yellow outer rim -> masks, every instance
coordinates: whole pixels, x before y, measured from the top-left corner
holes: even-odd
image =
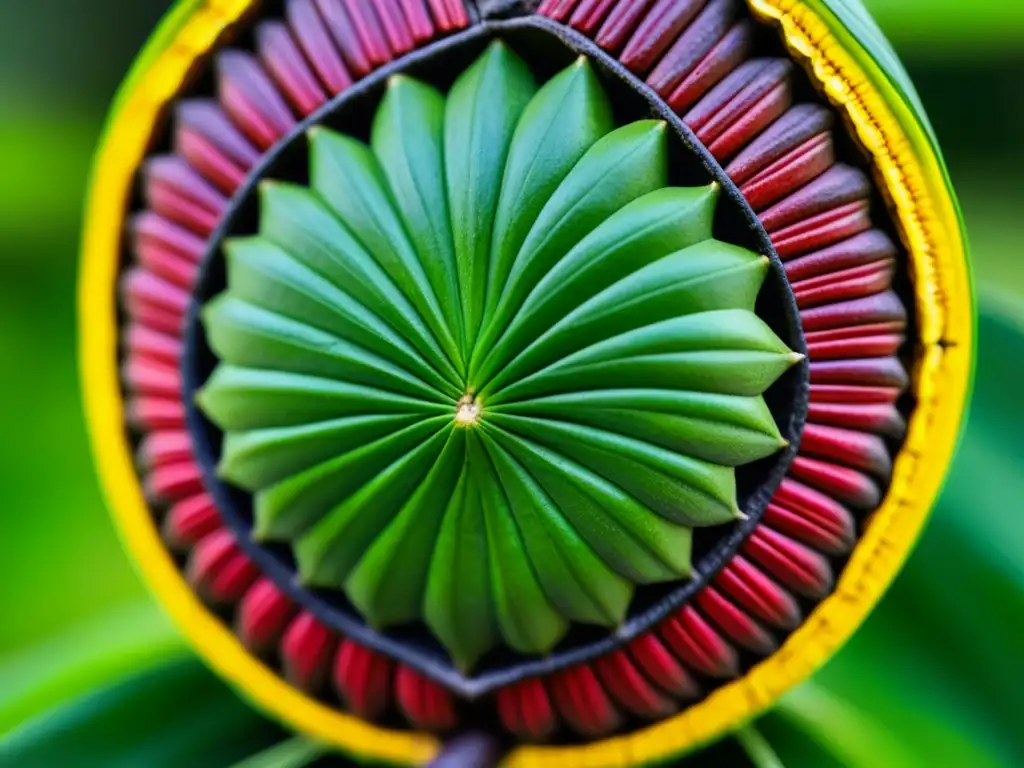
[[[919,322],[918,354],[913,386],[918,403],[909,425],[905,446],[896,460],[891,488],[858,544],[833,593],[820,604],[775,654],[679,715],[627,735],[573,747],[519,747],[506,758],[506,766],[632,766],[662,759],[718,737],[758,714],[823,664],[849,637],[875,605],[903,563],[926,520],[954,450],[970,382],[973,339],[973,313],[966,253],[956,211],[937,158],[920,136],[911,136],[850,54],[842,50],[821,18],[799,0],[746,0],[760,19],[779,25],[792,54],[806,63],[829,97],[845,114],[872,158],[910,252]],[[132,91],[124,95],[97,157],[88,207],[78,294],[81,368],[87,420],[98,468],[115,521],[146,582],[199,655],[255,705],[311,737],[360,756],[398,763],[421,764],[435,756],[440,745],[433,736],[379,728],[332,708],[296,690],[247,651],[235,635],[199,602],[164,546],[145,501],[124,427],[124,408],[118,374],[117,279],[123,222],[134,177],[165,107],[182,86],[193,66],[257,0],[207,0],[182,22],[166,47],[154,56]]]

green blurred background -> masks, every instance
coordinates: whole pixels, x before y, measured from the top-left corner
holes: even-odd
[[[936,515],[907,569],[863,631],[814,681],[786,699],[781,713],[758,725],[785,765],[1024,765],[1024,446],[1024,399],[1019,395],[1024,379],[1024,152],[1024,3],[1008,0],[874,0],[868,3],[907,64],[939,135],[967,216],[981,310],[979,368],[971,422]],[[95,479],[82,420],[75,358],[75,287],[79,230],[90,156],[114,90],[149,31],[169,4],[167,0],[0,0],[0,440],[0,609],[0,734],[63,700],[156,658],[183,653],[175,636],[146,596],[116,540]]]

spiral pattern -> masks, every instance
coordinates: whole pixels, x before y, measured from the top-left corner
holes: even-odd
[[[905,427],[898,405],[909,379],[899,356],[908,329],[907,311],[891,282],[907,253],[885,233],[892,230],[887,212],[872,206],[872,183],[841,149],[846,142],[829,106],[809,96],[808,78],[767,37],[757,35],[759,24],[738,0],[544,0],[537,12],[592,39],[659,94],[713,151],[761,218],[785,266],[800,306],[811,363],[811,404],[800,453],[752,537],[695,600],[606,660],[508,686],[469,712],[444,687],[324,627],[277,590],[239,548],[204,487],[185,426],[179,370],[184,315],[206,241],[237,189],[263,154],[301,118],[359,78],[409,49],[470,23],[460,0],[286,0],[283,19],[261,19],[253,50],[227,49],[213,55],[218,77],[214,99],[186,97],[176,104],[172,154],[151,158],[144,170],[145,209],[130,221],[131,257],[123,279],[126,313],[124,383],[130,421],[137,431],[142,475],[169,544],[179,555],[197,592],[222,614],[232,617],[239,635],[254,652],[276,657],[295,686],[371,719],[396,709],[417,729],[442,730],[495,707],[505,728],[521,739],[543,739],[564,729],[590,735],[608,733],[633,718],[659,718],[668,707],[684,707],[771,653],[826,594],[887,486],[891,464]]]
[[[379,627],[424,620],[464,669],[501,641],[521,654],[549,652],[573,622],[615,627],[624,620],[635,585],[676,580],[690,575],[691,530],[739,518],[734,467],[769,455],[785,445],[761,394],[797,359],[753,311],[769,260],[711,237],[717,189],[668,187],[666,125],[651,119],[613,128],[611,104],[585,57],[537,89],[527,64],[499,40],[459,77],[446,98],[429,84],[394,76],[374,118],[370,144],[320,127],[309,131],[310,187],[263,182],[258,235],[227,242],[227,289],[202,310],[208,341],[221,362],[199,397],[202,408],[225,433],[219,474],[255,494],[255,535],[291,543],[305,584],[342,589],[367,620]]]

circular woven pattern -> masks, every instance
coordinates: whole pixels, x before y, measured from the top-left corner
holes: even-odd
[[[309,188],[270,181],[261,187],[259,233],[226,243],[227,289],[201,311],[208,341],[221,363],[199,394],[200,407],[225,433],[218,473],[254,495],[255,536],[291,544],[304,584],[343,590],[371,625],[383,627],[423,620],[464,670],[498,643],[525,654],[547,653],[576,621],[613,628],[623,622],[635,585],[688,578],[693,528],[724,524],[740,517],[734,467],[766,457],[786,445],[761,395],[799,357],[753,311],[769,259],[711,237],[718,187],[669,187],[666,124],[652,119],[614,127],[610,102],[584,56],[539,88],[527,66],[506,44],[497,41],[458,78],[446,97],[425,82],[394,75],[373,120],[370,144],[321,127],[309,130]]]
[[[783,0],[617,0],[546,0],[541,3],[481,3],[446,0],[290,0],[255,9],[249,0],[186,0],[143,55],[119,104],[97,165],[82,273],[82,337],[87,405],[100,467],[126,540],[146,576],[204,658],[262,706],[316,738],[373,758],[418,763],[434,754],[438,743],[423,732],[498,725],[518,742],[619,736],[591,744],[515,748],[507,763],[624,765],[656,760],[706,741],[758,712],[821,663],[854,630],[893,576],[924,520],[952,448],[970,365],[970,295],[955,207],[937,150],[902,72],[856,3]],[[451,44],[500,29],[503,36],[541,27],[604,66],[647,98],[653,112],[693,132],[687,144],[731,195],[740,190],[781,260],[805,331],[810,372],[808,423],[778,465],[786,474],[761,512],[729,528],[740,534],[722,562],[695,558],[695,578],[674,588],[686,597],[616,646],[495,688],[473,702],[416,662],[376,646],[366,627],[331,625],[253,544],[210,473],[210,444],[196,442],[190,373],[194,296],[208,297],[202,272],[243,199],[307,119],[338,98],[365,94],[376,70],[423,73],[437,37],[452,34]],[[445,414],[480,432],[490,409],[462,394]],[[554,47],[533,35],[526,48],[547,63]],[[142,195],[133,200],[129,188],[138,170]],[[481,22],[491,12],[520,19]],[[125,303],[115,306],[115,284],[121,284]]]

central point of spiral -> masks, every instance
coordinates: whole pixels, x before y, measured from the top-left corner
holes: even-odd
[[[468,393],[458,400],[455,418],[456,426],[469,427],[478,425],[481,413],[481,407],[479,401],[476,400],[472,394]]]

